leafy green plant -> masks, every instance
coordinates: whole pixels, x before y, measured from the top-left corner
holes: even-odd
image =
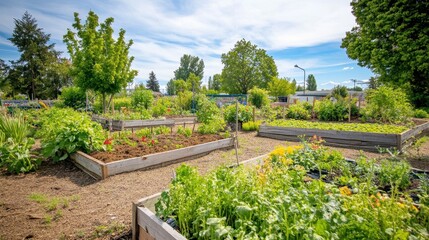
[[[414,117],[419,118],[429,118],[429,115],[425,110],[421,109],[416,109],[414,112]]]
[[[243,131],[258,131],[259,129],[260,124],[261,126],[261,121],[257,121],[255,122],[251,121],[249,122],[243,123],[242,128]]]
[[[363,118],[382,122],[397,123],[403,123],[408,122],[413,113],[411,104],[409,102],[407,95],[400,89],[395,89],[386,86],[382,86],[377,89],[373,90],[373,89],[368,90],[366,96],[367,104],[363,112]]]
[[[241,122],[248,122],[252,120],[252,112],[250,107],[242,105],[243,104],[238,104],[238,121]],[[233,104],[226,107],[225,106],[224,113],[224,118],[226,122],[231,123],[235,123],[236,119],[236,106],[237,105]]]
[[[219,118],[220,114],[220,109],[217,107],[215,102],[211,101],[206,98],[206,99],[199,101],[198,105],[198,109],[196,113],[198,122],[206,124]]]
[[[177,133],[186,136],[184,137],[188,137],[188,138],[192,136],[192,129],[183,127],[181,126],[179,126],[177,130]]]
[[[248,101],[254,106],[259,109],[263,107],[268,105],[270,101],[269,98],[268,91],[255,87],[252,88],[252,89],[248,91]]]
[[[6,139],[11,138],[17,143],[18,143],[24,140],[30,132],[29,131],[29,125],[25,122],[23,117],[21,116],[12,117],[5,115],[1,114],[0,117],[0,133],[1,131],[4,135],[5,140]]]
[[[221,118],[218,119],[204,124],[200,124],[197,130],[199,133],[204,134],[215,134],[219,132],[224,130],[226,125],[224,120]]]
[[[140,110],[143,109],[149,109],[149,108],[152,104],[154,98],[153,97],[152,91],[139,88],[138,88],[136,89],[135,89],[131,96],[131,105],[132,105],[134,109]]]
[[[317,115],[318,119],[322,120],[323,121],[343,121],[347,119],[348,119],[349,113],[349,99],[341,99],[334,102],[327,98],[317,103],[315,111]],[[355,106],[356,100],[357,99],[353,99],[351,103],[351,116],[354,117],[358,116],[359,113],[359,109]]]
[[[69,107],[77,110],[78,109],[84,109],[86,106],[86,96],[85,91],[78,87],[72,86],[68,87],[63,87],[61,91],[61,95],[59,97],[65,107]]]
[[[289,118],[294,119],[299,119],[306,120],[311,118],[311,111],[310,111],[306,108],[304,104],[300,103],[298,103],[289,106],[286,116]]]
[[[408,162],[403,161],[399,161],[383,160],[380,165],[380,171],[378,175],[378,178],[381,186],[388,185],[395,189],[403,190],[411,184],[409,176],[411,171],[411,168]]]
[[[51,108],[42,115],[42,125],[38,134],[42,139],[42,152],[45,157],[51,158],[55,162],[67,159],[69,155],[79,150],[86,152],[90,152],[96,150],[101,150],[104,139],[105,141],[103,130],[100,124],[92,121],[88,115],[77,112],[71,109],[63,109]]]
[[[327,130],[350,131],[362,132],[385,133],[399,134],[409,129],[407,127],[398,125],[387,124],[365,123],[349,123],[317,122],[313,122],[298,120],[274,120],[276,121],[269,122],[268,125],[271,126],[287,127],[302,128],[316,129]]]
[[[0,166],[7,168],[8,172],[17,174],[20,173],[24,173],[36,170],[42,161],[31,154],[31,148],[35,142],[33,138],[25,138],[19,142],[12,138],[8,138],[5,142],[0,142],[0,158],[1,156]]]

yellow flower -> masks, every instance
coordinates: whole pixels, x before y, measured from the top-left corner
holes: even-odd
[[[350,189],[346,186],[341,187],[339,188],[340,192],[340,194],[344,196],[348,196],[352,195],[352,193]]]
[[[277,146],[270,154],[270,156],[284,156],[286,151],[286,148],[283,146]]]

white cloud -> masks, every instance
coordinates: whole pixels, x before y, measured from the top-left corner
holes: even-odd
[[[66,51],[62,38],[67,28],[71,28],[74,11],[80,12],[80,19],[85,19],[89,10],[96,12],[102,21],[109,16],[115,19],[114,27],[116,31],[123,27],[126,31],[126,38],[135,40],[129,54],[135,57],[133,67],[139,71],[138,81],[146,79],[150,71],[154,71],[161,83],[165,84],[173,76],[173,72],[179,65],[180,57],[184,54],[191,54],[202,58],[205,63],[205,84],[209,75],[221,72],[222,66],[219,55],[232,49],[237,41],[243,37],[267,51],[281,50],[296,47],[312,46],[329,42],[340,41],[344,34],[355,25],[349,1],[339,0],[322,1],[318,0],[297,1],[293,0],[274,0],[270,1],[256,0],[247,1],[235,0],[210,0],[206,1],[192,0],[185,1],[129,0],[83,1],[45,1],[5,0],[0,3],[0,32],[11,34],[14,26],[13,18],[20,18],[26,9],[38,20],[39,26],[52,35],[52,40],[57,43],[56,49]],[[281,76],[295,77],[297,80],[302,78],[302,71],[293,67],[296,63],[307,69],[344,65],[348,63],[339,63],[325,62],[315,57],[303,58],[293,60],[275,59]],[[353,67],[344,67],[343,70],[351,70]]]
[[[353,70],[353,67],[345,67],[341,69],[345,71],[349,70]]]

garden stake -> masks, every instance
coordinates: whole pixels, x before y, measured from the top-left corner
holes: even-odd
[[[237,166],[239,165],[238,152],[238,100],[236,100],[236,127],[235,131],[236,129],[235,139],[234,137],[235,152],[236,156]]]

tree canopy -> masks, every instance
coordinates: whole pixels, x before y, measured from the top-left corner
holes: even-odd
[[[12,68],[7,77],[9,84],[12,88],[13,93],[26,93],[31,99],[40,98],[56,98],[59,92],[55,90],[62,86],[58,78],[62,78],[58,74],[56,67],[60,66],[64,60],[59,59],[60,52],[54,51],[54,43],[49,43],[50,39],[50,34],[43,33],[43,29],[38,27],[37,20],[29,13],[25,12],[21,19],[14,19],[15,27],[13,31],[12,36],[9,40],[16,46],[21,54],[20,58],[16,61],[12,61]],[[53,86],[54,90],[50,91]]]
[[[268,88],[270,95],[275,97],[286,96],[290,95],[295,93],[296,88],[295,83],[290,82],[285,78],[272,77],[274,78],[268,84]]]
[[[131,64],[134,58],[128,56],[129,49],[133,42],[132,39],[125,43],[125,30],[120,29],[117,41],[113,37],[113,30],[112,25],[114,18],[107,18],[104,23],[99,24],[98,17],[94,12],[90,11],[85,24],[81,23],[78,13],[74,13],[74,22],[73,27],[76,31],[76,33],[69,29],[64,37],[64,41],[66,44],[72,60],[72,73],[75,78],[76,85],[85,90],[90,89],[102,94],[103,98],[103,111],[105,111],[111,100],[114,94],[120,92],[121,89],[126,87],[128,83],[131,83],[137,74],[137,70],[131,70]],[[106,95],[111,95],[110,101],[106,105]]]
[[[185,54],[181,57],[180,61],[180,65],[178,69],[174,71],[175,79],[179,79],[186,80],[188,79],[190,74],[192,73],[196,76],[201,80],[203,78],[204,72],[204,61],[198,57],[186,54]]]
[[[313,74],[309,74],[307,78],[307,87],[306,89],[310,91],[316,91],[317,89],[317,85],[316,80]]]
[[[152,70],[149,74],[149,80],[147,80],[147,84],[146,85],[147,89],[149,89],[153,91],[158,92],[160,91],[159,83],[154,72]]]
[[[234,48],[227,53],[222,54],[221,60],[224,65],[222,72],[222,87],[226,92],[234,94],[245,94],[254,87],[267,88],[269,82],[273,77],[277,77],[278,75],[277,67],[272,57],[267,55],[265,50],[260,49],[249,41],[242,39],[235,44]]]
[[[429,1],[389,0],[353,0],[351,4],[352,8],[352,12],[356,18],[357,26],[353,27],[346,35],[342,42],[342,47],[347,49],[347,53],[350,58],[358,60],[358,65],[368,67],[373,71],[378,74],[381,81],[409,88],[412,102],[417,107],[429,107]]]

